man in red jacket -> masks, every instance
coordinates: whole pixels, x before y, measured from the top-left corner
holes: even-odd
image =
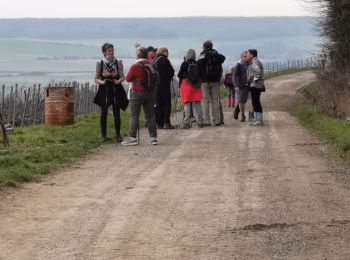
[[[146,48],[140,47],[137,50],[137,59],[135,63],[131,66],[128,73],[126,77],[126,81],[132,83],[130,95],[130,101],[129,105],[130,109],[130,136],[123,141],[121,145],[130,146],[138,144],[137,133],[139,126],[139,118],[140,114],[141,106],[143,106],[149,132],[151,138],[150,143],[152,145],[157,145],[157,131],[155,119],[154,109],[155,95],[155,91],[146,90],[144,86],[147,79],[147,74],[143,65],[150,63],[147,60],[147,55],[148,53]]]

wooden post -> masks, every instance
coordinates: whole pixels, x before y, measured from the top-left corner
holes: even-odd
[[[24,103],[24,107],[22,115],[21,124],[21,128],[24,124],[24,120],[26,112],[28,102],[31,90],[29,87],[28,91],[24,90],[24,99],[25,97]]]
[[[5,98],[4,99],[5,95],[5,85],[2,85],[1,101],[1,114],[3,114]]]
[[[40,100],[40,90],[41,86],[42,85],[38,84],[38,90],[36,100],[34,107],[33,120],[33,124],[36,124],[37,120],[37,115],[38,107]],[[33,98],[35,98],[34,96],[33,94]]]
[[[35,101],[36,88],[36,84],[34,84],[33,89],[31,100],[31,104],[29,112],[29,120],[30,124],[33,124],[34,122],[34,117],[32,116],[34,111]]]
[[[18,93],[18,86],[16,83],[15,88],[15,89],[13,101],[13,115],[12,117],[13,127],[15,127],[16,119],[16,105]]]

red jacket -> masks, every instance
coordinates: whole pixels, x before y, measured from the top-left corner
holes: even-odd
[[[146,73],[142,67],[139,64],[135,63],[130,68],[127,74],[126,79],[127,82],[132,82],[133,84],[133,85],[132,89],[135,91],[144,91],[144,87],[142,86],[141,82],[144,82],[146,78]],[[138,62],[144,64],[146,64],[150,62],[146,60],[142,60]]]

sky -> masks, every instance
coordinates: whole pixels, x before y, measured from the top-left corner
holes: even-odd
[[[205,0],[175,0],[171,1],[163,0],[144,0],[140,1],[136,0],[100,0],[98,1],[90,0],[0,0],[0,18],[102,18],[153,17],[171,17],[194,16],[296,16],[313,15],[307,7],[306,0],[217,0],[213,1]]]

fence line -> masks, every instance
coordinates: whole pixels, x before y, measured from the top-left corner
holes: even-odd
[[[290,60],[275,62],[268,62],[264,64],[265,74],[267,75],[271,73],[283,71],[291,69],[292,69],[315,68],[319,66],[320,66],[321,61],[319,57],[315,56],[307,58]]]
[[[2,85],[0,88],[0,110],[5,123],[14,126],[23,126],[44,123],[45,89],[47,88],[42,88],[42,84],[35,84],[27,87],[16,85],[8,86]],[[75,115],[85,114],[99,111],[99,108],[93,103],[93,99],[97,91],[97,86],[86,83],[81,83],[73,82],[71,83],[48,85],[48,87],[56,87],[60,86],[65,87],[75,87],[75,108],[74,106]]]

